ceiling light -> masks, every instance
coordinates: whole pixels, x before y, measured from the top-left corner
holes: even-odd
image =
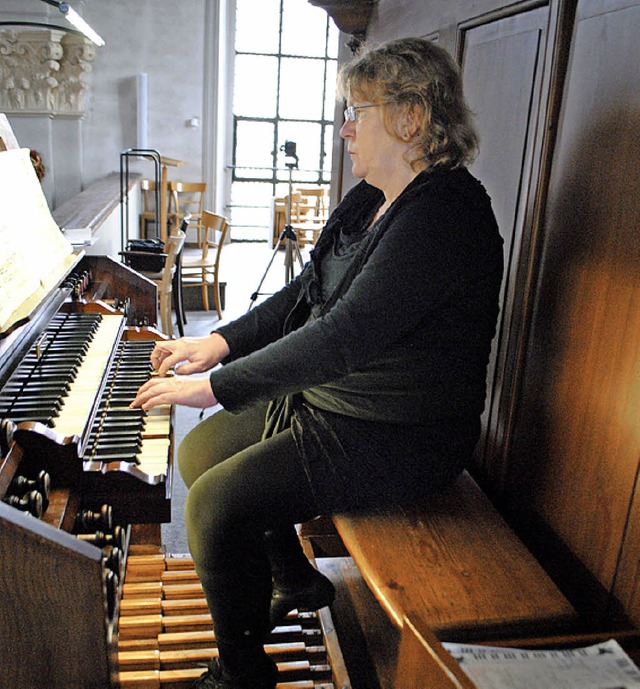
[[[105,41],[87,24],[67,2],[62,2],[58,0],[41,0],[44,2],[57,8],[73,26],[98,46],[102,46],[105,45]]]

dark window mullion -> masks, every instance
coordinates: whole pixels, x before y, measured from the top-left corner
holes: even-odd
[[[273,163],[272,194],[274,197],[276,194],[276,188],[278,181],[277,167],[279,135],[280,107],[281,80],[282,72],[282,50],[283,34],[284,0],[280,0],[279,34],[278,41],[278,55],[277,82],[276,105],[276,120],[274,130],[274,144],[272,157]]]

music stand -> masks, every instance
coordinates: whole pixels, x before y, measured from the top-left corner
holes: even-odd
[[[294,258],[297,258],[300,268],[304,265],[296,234],[291,224],[292,198],[292,175],[293,169],[298,167],[298,157],[295,152],[296,148],[295,142],[287,141],[281,148],[287,157],[293,158],[295,162],[284,162],[289,170],[288,185],[288,191],[285,226],[279,237],[263,275],[256,289],[252,294],[248,311],[250,310],[260,294],[260,290],[264,282],[283,241],[285,242],[285,284],[289,283],[294,277]]]

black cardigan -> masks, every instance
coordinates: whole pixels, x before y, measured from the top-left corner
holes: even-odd
[[[416,177],[361,242],[346,276],[324,304],[321,299],[321,259],[332,247],[337,232],[358,232],[383,200],[382,193],[363,181],[351,190],[333,213],[303,272],[281,291],[220,331],[230,345],[231,357],[210,375],[215,397],[232,412],[262,400],[285,399],[299,410],[292,426],[321,508],[329,510],[341,509],[352,494],[360,506],[375,500],[394,503],[413,492],[407,484],[419,477],[422,483],[436,484],[449,479],[461,469],[474,447],[484,404],[486,370],[498,312],[498,298],[503,270],[502,243],[488,197],[482,185],[466,169],[425,171]],[[312,401],[317,387],[336,395],[346,390],[350,401],[362,390],[361,403],[341,414],[329,413],[300,401],[303,390]],[[367,484],[398,483],[387,498],[352,484],[362,481]],[[369,467],[371,453],[386,457],[388,469]],[[398,455],[401,450],[408,474],[398,478]],[[326,486],[338,482],[345,490]],[[312,308],[317,318],[308,321]]]

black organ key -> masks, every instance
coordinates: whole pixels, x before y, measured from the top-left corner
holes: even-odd
[[[7,381],[0,395],[0,417],[9,419],[16,423],[24,421],[37,421],[54,428],[62,411],[70,401],[70,392],[81,368],[86,360],[89,347],[100,327],[103,317],[99,314],[71,314],[59,313],[50,322],[47,328],[26,354]]]
[[[140,386],[149,379],[152,372],[150,361],[150,354],[153,348],[153,342],[121,342],[107,378],[107,385],[100,403],[100,413],[93,426],[85,454],[83,458],[87,464],[96,467],[103,465],[120,466],[120,463],[139,465],[144,444],[143,435],[148,413],[140,409],[129,408]]]

